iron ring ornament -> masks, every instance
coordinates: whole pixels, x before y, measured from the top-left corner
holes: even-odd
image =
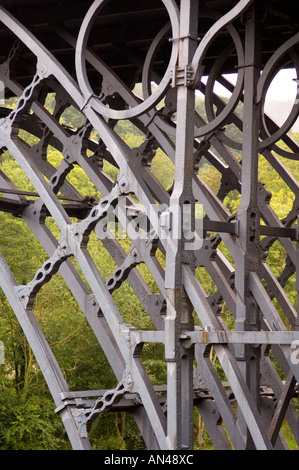
[[[212,40],[225,27],[229,33],[233,41],[233,45],[226,51],[218,57],[211,69],[206,87],[205,96],[205,105],[207,117],[209,122],[202,126],[196,128],[195,133],[195,137],[201,137],[213,131],[224,123],[225,120],[229,117],[236,107],[239,101],[243,91],[244,71],[242,64],[244,64],[244,52],[242,42],[236,29],[231,23],[225,24],[222,17],[215,12],[209,11],[204,12],[200,15],[203,17],[217,20],[205,36],[211,39],[206,44],[202,45],[203,40],[195,52],[193,60],[193,66],[203,74],[203,68],[202,64],[205,53]],[[219,73],[223,64],[227,58],[233,46],[236,50],[238,61],[237,67],[238,71],[237,81],[230,99],[218,115],[215,115],[213,107],[213,87]],[[210,31],[213,29],[216,32],[210,37]],[[230,11],[227,19],[232,16]]]
[[[146,58],[145,69],[143,75],[143,88],[146,93],[146,99],[132,108],[120,110],[109,108],[95,95],[88,79],[87,73],[85,52],[87,48],[88,40],[90,33],[96,19],[109,0],[97,0],[92,4],[83,21],[79,33],[76,48],[76,70],[78,83],[85,100],[85,105],[88,103],[94,110],[107,117],[113,119],[129,119],[143,114],[149,111],[162,99],[170,85],[172,75],[177,63],[179,47],[179,41],[175,40],[172,41],[172,50],[168,66],[164,76],[153,94],[150,93],[146,81],[145,76],[149,70],[151,59],[155,51],[155,46],[158,45],[165,35],[165,28],[158,35]],[[252,2],[252,0],[241,0],[235,7],[222,17],[217,16],[215,24],[211,27],[202,40],[196,50],[191,64],[193,69],[200,74],[202,69],[201,65],[205,54],[211,42],[225,26],[232,36],[237,50],[241,54],[240,41],[235,29],[230,23],[244,11]],[[198,131],[196,136],[204,135],[222,123],[234,108],[241,92],[243,80],[242,79],[242,73],[240,73],[240,78],[237,83],[234,93],[227,107],[213,120],[213,124],[209,123]],[[171,0],[161,0],[168,12],[172,31],[172,37],[175,39],[180,37],[179,12],[176,4]]]
[[[203,125],[195,127],[195,137],[201,137],[211,132],[221,125],[235,109],[239,101],[243,91],[244,71],[244,53],[241,39],[236,29],[230,22],[244,11],[251,2],[241,2],[224,17],[214,11],[204,10],[199,10],[199,18],[206,18],[215,20],[214,24],[204,36],[196,50],[192,62],[192,68],[195,72],[195,77],[194,88],[199,88],[203,85],[200,82],[204,68],[202,65],[207,51],[212,42],[225,27],[232,37],[233,45],[217,59],[210,73],[206,89],[205,98],[205,104],[207,115],[209,122]],[[237,68],[238,70],[238,78],[231,97],[229,101],[216,117],[213,108],[213,86],[224,62],[227,58],[233,47],[236,51],[238,60]],[[151,94],[151,76],[150,78],[151,67],[156,53],[161,44],[169,33],[170,25],[165,25],[157,35],[150,48],[147,54],[143,70],[142,82],[143,88],[143,95],[148,99]],[[170,135],[175,135],[175,128],[161,119],[155,123]],[[238,144],[232,141],[224,134],[219,138],[235,148]]]
[[[207,12],[207,17],[217,20],[205,35],[198,46],[193,58],[192,63],[193,68],[197,70],[197,81],[198,83],[204,71],[202,63],[206,52],[212,41],[219,33],[225,27],[233,39],[234,46],[237,52],[238,62],[238,75],[237,82],[231,97],[228,103],[216,117],[213,110],[213,104],[210,98],[212,95],[214,81],[224,61],[220,57],[213,67],[212,73],[209,78],[207,86],[207,92],[205,101],[207,110],[207,115],[210,120],[207,124],[197,128],[195,131],[195,137],[201,137],[208,134],[221,126],[224,122],[231,114],[237,106],[243,90],[244,72],[242,65],[244,62],[244,53],[241,40],[237,31],[232,24],[233,20],[240,16],[251,4],[253,0],[240,0],[236,6],[229,11],[226,15],[222,16],[214,12]]]
[[[244,69],[241,64],[244,64],[244,53],[241,39],[236,29],[232,24],[227,24],[226,28],[232,38],[233,44],[218,57],[213,66],[210,72],[205,92],[205,108],[209,123],[201,125],[195,126],[195,137],[201,137],[211,132],[225,121],[235,109],[239,101],[243,91]],[[216,117],[213,107],[213,87],[222,66],[230,54],[232,49],[236,49],[238,61],[238,76],[236,85],[229,101]],[[171,25],[167,24],[160,31],[157,35],[148,51],[143,69],[142,81],[143,91],[143,95],[147,100],[151,95],[151,68],[156,54],[160,46],[169,34]],[[215,36],[210,36],[210,29],[205,36],[209,36],[209,41],[206,44],[205,48],[197,49],[196,53],[196,57],[201,56],[196,64],[193,58],[193,69],[203,72],[202,63],[205,57],[205,53]],[[199,10],[199,18],[205,18],[217,21],[221,19],[221,15],[216,12],[208,10]],[[159,119],[156,123],[159,127],[170,135],[175,135],[175,127],[164,120]],[[218,138],[235,147],[237,143],[232,142],[224,133]],[[199,89],[203,85],[200,81],[201,77],[198,75],[196,82],[194,86]],[[218,35],[223,28],[221,23],[220,29],[215,29]]]
[[[264,111],[265,100],[267,91],[271,82],[279,70],[289,65],[290,61],[292,62],[297,74],[297,79],[299,76],[299,59],[293,48],[299,43],[299,33],[296,33],[293,37],[284,43],[273,55],[266,64],[259,80],[257,91],[257,103],[261,103],[261,116],[260,135],[261,139],[260,146],[260,150],[267,148],[277,151],[278,153],[287,158],[298,159],[298,153],[292,153],[279,148],[276,144],[292,127],[298,117],[299,111],[299,100],[295,100],[289,115],[283,125],[276,129],[272,135],[270,133],[267,124],[267,120]],[[284,60],[282,65],[282,61],[287,54],[289,58]]]
[[[177,41],[173,42],[171,55],[167,69],[155,93],[134,107],[129,109],[117,110],[106,107],[94,93],[88,79],[86,68],[86,64],[85,53],[87,46],[89,35],[96,18],[104,7],[108,2],[108,0],[96,0],[92,5],[86,15],[82,23],[78,37],[76,49],[76,65],[77,79],[82,93],[86,100],[94,110],[109,118],[118,120],[125,119],[129,119],[138,116],[147,112],[161,100],[170,84],[172,71],[177,61],[179,46]],[[174,1],[170,0],[161,0],[168,12],[174,37],[178,37],[179,33],[179,14],[178,9]]]

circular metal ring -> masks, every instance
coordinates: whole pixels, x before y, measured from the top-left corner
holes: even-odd
[[[152,43],[147,53],[144,64],[142,76],[142,85],[143,95],[144,99],[148,99],[152,95],[151,86],[151,82],[154,77],[151,77],[151,70],[155,57],[160,46],[165,40],[171,31],[171,25],[172,24],[168,23],[159,31]],[[176,136],[176,128],[174,123],[172,125],[167,122],[158,114],[152,117],[156,125],[163,131],[172,136]],[[155,111],[150,111],[153,113]]]
[[[226,55],[221,55],[214,64],[211,71],[206,88],[205,101],[207,116],[211,121],[195,130],[195,137],[201,137],[211,132],[223,124],[223,123],[233,111],[236,107],[242,94],[244,78],[244,52],[242,42],[236,28],[231,24],[227,24],[223,26],[228,31],[231,36],[237,53],[238,61],[237,70],[238,68],[238,78],[231,97],[228,103],[216,117],[213,110],[213,100],[211,99],[213,90],[214,83],[221,67],[226,59]],[[204,55],[200,55],[199,46],[193,58],[193,64],[196,58],[197,62],[196,67],[200,67],[204,59]],[[217,20],[222,17],[214,12],[205,12],[202,16]],[[201,49],[206,53],[207,45]],[[217,32],[220,32],[222,28]]]
[[[282,149],[276,144],[284,135],[288,133],[298,118],[299,110],[299,102],[294,102],[291,110],[287,118],[283,124],[277,128],[277,129],[271,136],[270,134],[266,120],[271,118],[265,115],[264,111],[265,101],[265,96],[263,96],[261,110],[260,131],[260,135],[263,140],[259,144],[259,148],[261,152],[264,149],[269,147],[284,156],[288,158],[292,156],[293,154]],[[299,62],[298,57],[293,56],[293,63],[296,69],[297,77],[299,77]],[[277,70],[272,73],[272,79],[277,74]],[[294,55],[291,52],[290,55]],[[280,67],[278,71],[282,69]]]
[[[218,116],[213,115],[213,103],[209,103],[206,94],[206,108],[208,119],[210,118],[210,122],[204,125],[199,128],[195,127],[195,133],[194,137],[200,137],[210,132],[223,123],[223,122],[236,107],[242,93],[243,87],[244,71],[241,67],[239,70],[237,83],[232,94],[232,96],[228,103]],[[151,94],[151,76],[150,78],[151,69],[157,50],[169,32],[170,25],[165,25],[157,35],[148,51],[144,65],[142,78],[143,92],[143,97],[148,98]],[[229,24],[225,26],[233,39],[234,47],[237,52],[239,66],[244,63],[244,54],[241,40],[236,29]],[[222,54],[217,60],[212,70],[212,76],[209,76],[208,85],[208,91],[211,87],[211,85],[216,80],[216,76],[227,57]],[[156,125],[169,135],[176,135],[175,124],[172,126],[158,116],[155,120]],[[214,11],[206,10],[202,10],[198,12],[200,18],[207,18],[217,20],[221,19],[221,15]],[[223,133],[219,138],[230,146],[239,148],[238,143],[233,141]],[[204,57],[200,58],[202,62]]]
[[[280,47],[272,56],[267,63],[259,80],[257,91],[257,103],[262,102],[261,110],[262,114],[261,123],[261,136],[262,140],[259,145],[260,150],[270,147],[274,150],[280,153],[281,149],[275,144],[281,137],[289,131],[296,120],[297,120],[299,112],[299,102],[294,102],[292,109],[284,124],[275,131],[273,135],[270,135],[266,122],[264,111],[265,97],[269,86],[274,77],[281,68],[281,60],[284,55],[288,54],[294,65],[298,78],[299,76],[299,60],[297,55],[292,49],[295,45],[299,43],[299,33],[298,33]],[[285,157],[290,158],[293,154],[283,151]]]
[[[178,41],[173,41],[171,55],[168,67],[156,91],[144,101],[132,108],[121,110],[116,110],[105,106],[94,93],[88,79],[86,67],[86,63],[85,52],[90,32],[96,18],[102,9],[109,0],[95,0],[86,15],[81,26],[76,47],[76,70],[78,82],[82,93],[87,103],[96,111],[109,118],[118,120],[123,119],[129,119],[140,115],[148,111],[158,103],[165,93],[170,83],[172,71],[177,61],[178,51]],[[172,29],[173,38],[179,37],[179,17],[177,5],[173,0],[161,0],[168,12]]]
[[[167,23],[158,33],[154,39],[147,53],[144,64],[143,68],[142,77],[142,85],[143,95],[144,99],[148,99],[152,94],[151,89],[151,79],[150,75],[152,66],[158,49],[165,39],[171,30],[171,24]]]

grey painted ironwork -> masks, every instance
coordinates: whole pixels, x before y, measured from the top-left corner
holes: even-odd
[[[283,126],[278,126],[264,111],[265,97],[272,79],[281,68],[292,66],[299,73],[299,65],[296,47],[299,43],[299,33],[278,41],[275,50],[265,52],[263,24],[271,13],[268,6],[252,0],[229,1],[218,11],[202,7],[200,0],[163,0],[135,5],[137,13],[146,7],[161,14],[161,29],[156,31],[148,48],[139,56],[123,43],[116,46],[134,67],[134,74],[117,73],[118,62],[108,66],[88,41],[96,27],[102,39],[100,20],[111,2],[95,0],[79,8],[80,27],[76,37],[64,24],[69,16],[61,10],[61,22],[50,21],[53,35],[72,51],[76,75],[72,76],[66,65],[36,36],[0,2],[0,21],[11,42],[10,51],[0,67],[0,76],[8,96],[18,97],[14,109],[1,108],[0,133],[1,148],[9,150],[36,190],[30,193],[18,190],[6,174],[0,172],[0,210],[17,215],[27,224],[49,256],[28,285],[18,285],[6,261],[0,256],[0,286],[7,297],[34,353],[74,449],[90,449],[88,429],[99,413],[130,409],[149,449],[193,449],[193,409],[197,407],[216,449],[287,449],[281,430],[282,422],[286,419],[299,445],[298,414],[291,399],[298,398],[299,362],[296,350],[299,343],[298,312],[284,289],[288,279],[296,273],[298,266],[298,209],[299,183],[283,163],[283,158],[298,160],[299,147],[288,133],[298,116],[299,106],[297,99]],[[59,270],[107,357],[115,376],[116,384],[113,390],[71,391],[34,315],[36,294]],[[271,196],[259,180],[258,162],[260,152],[288,187],[294,201],[292,210],[282,221],[270,205]],[[111,295],[125,280],[129,282],[155,327],[152,331],[141,331],[124,322]],[[143,345],[151,342],[164,344],[167,381],[164,387],[153,386],[142,362]],[[118,266],[105,282],[87,249],[91,231],[96,234]],[[150,163],[160,147],[175,165],[174,185],[167,191],[152,173]],[[66,179],[75,165],[79,165],[103,197],[99,201],[83,196]],[[116,121],[128,119],[143,132],[144,140],[139,148],[130,149],[115,131]],[[285,269],[277,278],[267,263],[267,250],[278,239],[286,254]],[[199,177],[198,169],[204,157],[222,176],[217,194]],[[132,245],[128,254],[106,226],[109,214],[124,226]],[[86,121],[78,130],[60,124],[60,115],[70,104],[81,112]],[[215,285],[215,293],[208,295],[198,280],[196,268],[205,268]],[[234,190],[240,193],[240,207],[233,215],[224,204],[225,195]],[[145,263],[160,292],[152,292],[136,267]],[[60,151],[63,157],[57,170],[47,160],[48,144]],[[32,147],[27,146],[18,134],[21,128],[36,136],[40,142]],[[204,94],[206,118],[194,111],[197,90]],[[224,302],[234,318],[234,329],[230,330],[220,313]],[[216,80],[232,94],[227,103],[213,90]],[[103,171],[103,161],[107,161],[119,171],[115,182]],[[44,107],[47,93],[56,93],[56,106],[52,114]],[[52,216],[61,232],[57,241],[44,221]],[[26,79],[22,78],[21,53],[25,49],[30,60]],[[222,382],[211,358],[213,350],[227,379]],[[230,123],[238,129],[242,138],[235,142],[227,131]],[[160,63],[156,58],[166,42],[170,51]],[[225,72],[235,72],[237,77],[235,86],[226,79]],[[134,93],[135,83],[142,83],[143,100]],[[206,216],[199,221],[195,215],[200,203]],[[158,247],[165,257],[165,270],[156,255]],[[118,2],[114,1],[110,18],[119,15]],[[289,332],[276,305],[283,310],[290,326]],[[99,143],[89,138],[92,129],[98,133]],[[276,363],[282,369],[285,381],[277,374]],[[229,254],[225,255],[219,246],[223,241]],[[279,140],[284,142],[289,150],[280,149]],[[240,103],[243,108],[242,118],[236,108]],[[147,229],[137,231],[137,221]],[[75,258],[81,272],[69,260]],[[154,81],[157,86],[153,93],[150,84]],[[241,161],[235,157],[235,150],[242,156]]]

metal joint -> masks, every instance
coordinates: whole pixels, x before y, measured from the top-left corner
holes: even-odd
[[[86,409],[81,407],[73,408],[72,412],[78,428],[79,433],[81,437],[87,437],[88,433],[88,425],[101,413],[106,412],[110,410],[112,406],[119,402],[126,392],[130,392],[132,384],[132,379],[130,373],[125,372],[123,378],[114,389],[106,391],[103,396],[98,398],[95,402],[94,406]]]
[[[201,38],[196,36],[194,36],[190,34],[187,35],[175,38],[169,38],[169,42],[175,42],[182,41],[186,39],[189,39],[194,41],[198,43],[199,42],[201,41]]]
[[[172,70],[171,75],[171,86],[174,88],[180,86],[190,87],[193,84],[195,75],[193,68],[191,64],[189,64],[182,68],[177,66]]]

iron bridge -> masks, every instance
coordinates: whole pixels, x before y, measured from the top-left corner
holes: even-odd
[[[295,99],[284,125],[278,125],[265,111],[266,94],[280,69],[294,69],[294,81],[299,77],[299,12],[289,0],[264,1],[244,0],[64,0],[0,0],[0,77],[6,99],[15,99],[13,107],[1,106],[0,139],[2,152],[8,150],[34,187],[34,193],[27,193],[16,186],[11,175],[0,172],[0,210],[15,215],[27,225],[49,256],[28,284],[19,286],[6,260],[0,254],[0,285],[20,324],[44,376],[73,449],[91,449],[88,437],[91,422],[101,413],[125,410],[133,414],[148,449],[193,449],[194,407],[198,409],[215,449],[288,449],[281,427],[285,419],[299,445],[298,406],[299,354],[298,308],[285,287],[299,265],[298,224],[299,184],[286,163],[299,160],[299,146],[289,133],[298,117],[299,100]],[[116,377],[114,390],[71,390],[35,315],[37,293],[59,270],[104,352]],[[153,327],[143,331],[124,321],[111,295],[125,281],[129,282]],[[294,205],[283,219],[276,211],[260,176],[258,163],[261,155],[287,187]],[[167,383],[153,386],[142,360],[142,350],[147,343],[163,343]],[[89,238],[96,235],[118,267],[104,280],[89,251]],[[172,187],[165,188],[151,169],[157,149],[161,149],[175,167]],[[101,195],[97,201],[84,196],[67,179],[76,165],[82,169]],[[117,132],[117,122],[128,121],[143,134],[141,146],[131,149]],[[128,254],[104,224],[108,212],[125,228],[132,245]],[[284,250],[286,261],[278,277],[269,266],[268,252],[277,240]],[[78,128],[61,124],[61,113],[71,105],[84,116],[84,124]],[[204,161],[220,174],[220,184],[215,192],[201,177],[199,170]],[[197,274],[199,268],[205,269],[215,286],[213,293],[206,292]],[[145,264],[159,290],[151,290],[138,270],[139,264]],[[225,204],[225,197],[235,190],[241,202],[234,213]],[[55,168],[48,159],[49,145],[62,153],[61,163]],[[31,147],[21,138],[22,130],[33,135],[39,142]],[[56,222],[60,235],[58,239],[45,224],[49,216]],[[221,379],[210,356],[212,350],[227,380]],[[55,108],[50,112],[45,103],[49,94],[55,94]],[[194,105],[201,96],[206,110],[203,116]],[[115,180],[104,171],[106,161],[115,169]],[[222,314],[224,304],[233,319],[233,328]],[[227,99],[218,92],[215,83],[221,84]],[[91,137],[92,131],[97,133],[98,141]],[[196,216],[202,207],[204,216]],[[143,222],[146,229],[138,230]]]

